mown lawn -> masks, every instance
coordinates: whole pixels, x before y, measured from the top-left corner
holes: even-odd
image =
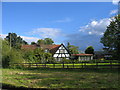
[[[61,69],[39,68],[33,68],[29,69],[2,69],[2,80],[3,88],[8,88],[12,87],[16,88],[20,87],[31,88],[120,88],[119,82],[120,84],[119,78],[120,78],[119,74],[120,72],[116,69],[111,70],[105,69],[99,69],[95,70],[89,69]]]

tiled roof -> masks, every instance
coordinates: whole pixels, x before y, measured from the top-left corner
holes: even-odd
[[[62,45],[40,45],[41,48],[45,49],[49,49],[50,50],[60,46]]]
[[[22,44],[21,49],[33,50],[39,47],[41,47],[43,49],[47,49],[51,52],[50,53],[54,54],[58,49],[61,45],[38,45],[40,46],[36,45],[23,45]]]
[[[72,56],[93,56],[93,54],[72,54]]]
[[[61,45],[55,45],[51,47],[50,52],[50,53],[54,54],[59,48]]]
[[[41,48],[45,49],[49,49],[50,51],[50,53],[54,54],[58,49],[61,45],[40,45]]]
[[[38,47],[40,46],[34,45],[23,45],[22,44],[21,49],[26,49],[33,50],[37,48]]]

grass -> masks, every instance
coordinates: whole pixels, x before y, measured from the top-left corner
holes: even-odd
[[[3,78],[1,83],[3,84],[3,88],[37,88],[120,88],[119,83],[120,83],[118,78],[120,78],[119,74],[120,72],[116,69],[82,69],[62,69],[44,68],[30,68],[28,69],[2,69],[2,78]]]

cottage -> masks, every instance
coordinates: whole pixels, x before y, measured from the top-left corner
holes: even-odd
[[[51,53],[53,57],[54,57],[56,61],[60,61],[64,58],[69,59],[71,55],[67,49],[63,44],[59,45],[24,45],[20,48],[23,49],[30,49],[31,50],[32,49],[33,50],[37,48],[41,48],[44,49],[45,52],[47,52]]]
[[[93,54],[72,54],[72,55],[74,58],[79,60],[80,61],[84,61],[93,60]]]

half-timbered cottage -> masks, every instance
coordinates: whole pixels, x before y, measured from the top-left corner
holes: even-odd
[[[31,49],[29,50],[37,48],[41,48],[46,52],[47,52],[51,53],[53,57],[54,57],[56,61],[60,61],[64,58],[69,59],[71,55],[66,47],[62,44],[60,45],[24,45],[20,48],[23,49]]]

